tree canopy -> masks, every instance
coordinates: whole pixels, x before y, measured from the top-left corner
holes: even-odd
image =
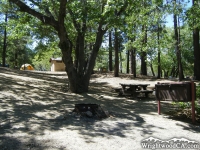
[[[194,28],[198,28],[200,23],[195,16],[199,11],[199,4],[197,3],[192,7],[188,7],[188,1],[175,0],[171,1],[155,0],[136,1],[128,0],[64,0],[57,1],[47,0],[3,0],[2,2],[6,7],[1,6],[1,16],[9,14],[7,24],[4,19],[1,22],[2,39],[6,29],[8,49],[6,53],[11,61],[22,58],[17,64],[16,62],[12,65],[21,64],[26,58],[31,60],[39,70],[45,70],[48,66],[43,59],[53,56],[61,56],[66,67],[66,71],[69,79],[69,83],[70,91],[78,93],[88,91],[89,80],[95,66],[102,67],[108,67],[108,59],[113,57],[108,57],[108,50],[112,55],[112,50],[120,49],[116,54],[114,58],[120,61],[121,67],[129,66],[126,61],[129,57],[133,68],[136,68],[137,72],[144,75],[150,74],[155,75],[154,69],[158,78],[163,72],[165,76],[176,76],[181,72],[180,67],[180,63],[185,75],[192,75],[194,64],[192,32]],[[166,22],[171,14],[175,16],[177,23],[176,27],[167,27]],[[112,37],[109,47],[105,47],[108,43],[108,31]],[[12,48],[12,45],[18,45],[19,47]],[[173,33],[177,30],[178,37]],[[118,54],[123,54],[118,59]],[[139,63],[142,67],[138,70]],[[114,64],[117,68],[120,64]],[[33,39],[35,46],[29,46],[33,44]],[[42,68],[40,64],[45,64]],[[136,59],[135,63],[131,62]],[[149,72],[147,68],[151,68]],[[2,52],[2,57],[5,57]],[[172,20],[172,26],[174,21]],[[111,63],[113,60],[109,60]]]

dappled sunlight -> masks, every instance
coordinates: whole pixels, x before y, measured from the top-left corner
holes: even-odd
[[[108,82],[91,82],[88,93],[76,94],[67,92],[62,89],[66,87],[66,78],[64,74],[58,73],[58,79],[55,73],[54,74],[31,72],[20,72],[15,71],[13,74],[11,71],[10,76],[4,76],[5,73],[1,73],[0,87],[0,121],[1,119],[0,128],[0,139],[2,143],[6,144],[5,139],[10,139],[13,144],[23,145],[23,147],[15,146],[19,149],[35,148],[42,149],[48,148],[51,146],[56,149],[56,146],[62,149],[73,149],[82,147],[95,146],[103,147],[109,143],[113,144],[113,149],[117,149],[125,143],[128,147],[132,143],[140,142],[144,137],[153,136],[161,136],[167,132],[175,136],[175,133],[170,133],[170,131],[178,128],[179,132],[189,128],[195,135],[199,133],[199,131],[186,124],[177,127],[176,122],[157,114],[157,102],[154,97],[137,99],[128,96],[124,97],[119,96],[113,91]],[[90,118],[73,112],[76,104],[98,104],[106,112],[110,115],[105,119],[92,117]],[[169,103],[162,103],[162,109],[169,109]],[[180,134],[183,136],[186,134],[182,133]],[[14,78],[16,74],[18,78]],[[169,129],[166,124],[171,127]]]
[[[29,80],[34,81],[32,80],[39,81],[43,81],[45,80],[31,78],[27,76],[27,77],[15,75],[7,74],[2,73],[0,74],[6,77],[9,77],[19,79],[26,81],[31,81]]]

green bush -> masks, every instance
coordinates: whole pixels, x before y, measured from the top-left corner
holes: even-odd
[[[200,99],[200,85],[199,85],[197,86],[196,87],[196,99]]]
[[[177,106],[177,108],[183,110],[181,109],[185,109],[191,107],[191,103],[189,102],[173,102],[172,104]]]
[[[200,84],[196,86],[196,98],[195,105],[195,109],[198,115],[200,115],[200,103],[197,102],[200,100]],[[172,104],[176,106],[177,106],[177,108],[182,110],[188,108],[190,109],[191,107],[191,102],[173,102]]]
[[[197,114],[200,114],[200,104],[197,102],[200,101],[200,84],[196,86],[196,97],[195,108],[197,112]]]

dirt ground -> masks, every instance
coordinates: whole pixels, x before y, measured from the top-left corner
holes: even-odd
[[[112,87],[118,87],[120,83],[149,83],[152,87],[158,82],[170,82],[167,80],[156,80],[152,78],[147,78],[143,77],[134,79],[130,76],[126,75],[122,75],[116,79],[109,74],[94,74],[91,79],[90,88],[88,93],[79,94],[67,93],[67,76],[65,72],[52,73],[52,72],[21,71],[17,70],[12,70],[8,68],[0,68],[0,150],[25,150],[29,149],[34,150],[106,150],[138,150],[142,149],[141,145],[141,141],[149,137],[153,137],[165,140],[175,138],[184,138],[196,141],[200,143],[200,125],[194,125],[190,121],[179,120],[168,116],[164,112],[174,108],[171,103],[161,102],[162,112],[161,116],[157,114],[157,103],[154,94],[148,98],[134,99],[130,97],[119,97],[116,93],[112,91]],[[98,104],[111,115],[105,119],[89,118],[80,116],[72,112],[76,103],[91,103]]]

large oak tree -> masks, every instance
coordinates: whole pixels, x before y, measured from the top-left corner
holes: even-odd
[[[26,1],[26,3],[20,0],[8,0],[19,7],[18,11],[25,12],[31,15],[40,20],[43,24],[51,26],[56,32],[58,36],[59,40],[59,47],[62,52],[62,58],[66,66],[66,71],[68,76],[69,82],[69,90],[74,93],[87,92],[92,71],[95,65],[95,61],[100,47],[102,43],[103,37],[107,30],[115,23],[115,19],[124,12],[131,1],[127,0],[119,1],[116,2],[103,0],[98,1],[94,0],[78,0],[64,0],[56,1],[46,0],[42,1],[36,0],[30,0]],[[88,35],[94,36],[93,46],[86,61],[86,44]],[[92,33],[89,33],[89,28],[90,30],[92,26]]]

